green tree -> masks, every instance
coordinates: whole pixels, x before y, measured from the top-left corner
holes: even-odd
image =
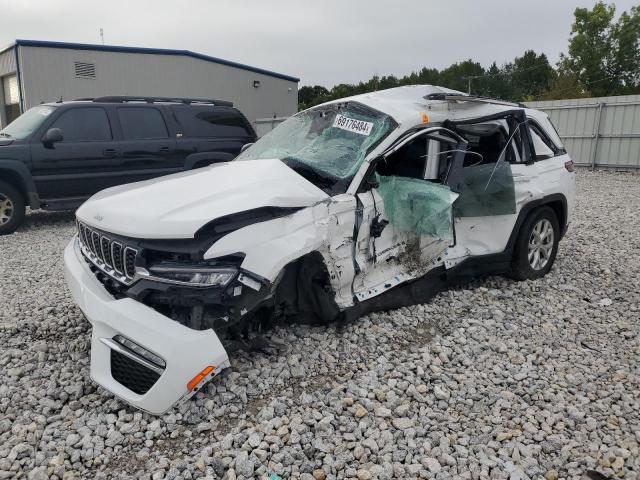
[[[585,8],[577,8],[574,13],[575,18],[569,41],[568,54],[561,59],[560,67],[573,74],[585,89],[589,89],[594,96],[604,96],[613,94],[632,93],[640,90],[640,81],[638,72],[640,68],[640,8],[634,6],[629,13],[623,12],[618,21],[614,21],[615,13],[615,6],[598,2],[591,11]]]
[[[623,84],[619,92],[625,94],[640,93],[640,6],[634,6],[629,13],[623,12],[618,21],[611,31],[612,43],[614,48],[611,61],[616,72],[619,72],[620,79]]]
[[[462,62],[453,64],[440,72],[439,78],[441,85],[452,89],[466,92],[468,88],[468,77],[483,77],[485,74],[485,69],[477,62],[469,59]],[[476,94],[478,92],[474,88],[475,83],[472,83],[472,94]]]
[[[486,72],[486,76],[478,80],[478,93],[485,96],[506,100],[511,99],[512,96],[511,87],[508,81],[508,75],[504,68],[498,67],[495,60]]]
[[[528,50],[520,57],[516,57],[508,69],[509,75],[508,81],[511,87],[510,95],[513,100],[520,101],[524,101],[531,100],[543,91],[548,90],[554,75],[554,70],[544,53],[538,55],[532,50]]]
[[[551,100],[592,97],[591,93],[582,86],[573,73],[560,71],[552,79],[549,87],[536,96],[535,100]]]
[[[304,86],[299,89],[298,93],[298,97],[299,109],[302,110],[318,104],[323,102],[323,99],[328,97],[329,92],[326,88],[322,86],[317,85],[315,86]]]

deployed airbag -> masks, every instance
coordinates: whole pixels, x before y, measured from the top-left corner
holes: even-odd
[[[406,177],[377,175],[379,186],[378,190],[383,200],[386,214],[391,224],[399,231],[431,236],[449,242],[453,242],[453,225],[452,206],[458,195],[450,190],[447,186],[420,179]]]

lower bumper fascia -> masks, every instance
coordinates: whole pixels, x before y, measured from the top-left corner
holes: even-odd
[[[228,355],[215,332],[211,329],[199,331],[184,326],[148,307],[130,298],[116,299],[109,294],[91,271],[82,258],[75,237],[64,250],[65,274],[72,296],[92,326],[91,367],[91,379],[129,404],[153,414],[162,414],[178,402],[190,398],[208,381],[229,365]],[[166,365],[153,385],[143,393],[136,393],[114,378],[114,349],[109,346],[116,335],[122,336],[163,359]],[[196,384],[189,384],[203,369],[207,372]]]

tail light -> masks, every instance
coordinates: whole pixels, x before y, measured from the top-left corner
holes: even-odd
[[[565,161],[564,165],[567,171],[572,172],[576,171],[575,170],[575,167],[573,162],[574,161],[570,160],[566,162]]]

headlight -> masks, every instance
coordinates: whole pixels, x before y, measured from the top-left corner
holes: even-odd
[[[228,267],[223,268],[219,267],[195,266],[163,266],[158,265],[149,267],[149,271],[151,276],[181,284],[199,286],[211,286],[224,287],[237,275],[237,269]]]

